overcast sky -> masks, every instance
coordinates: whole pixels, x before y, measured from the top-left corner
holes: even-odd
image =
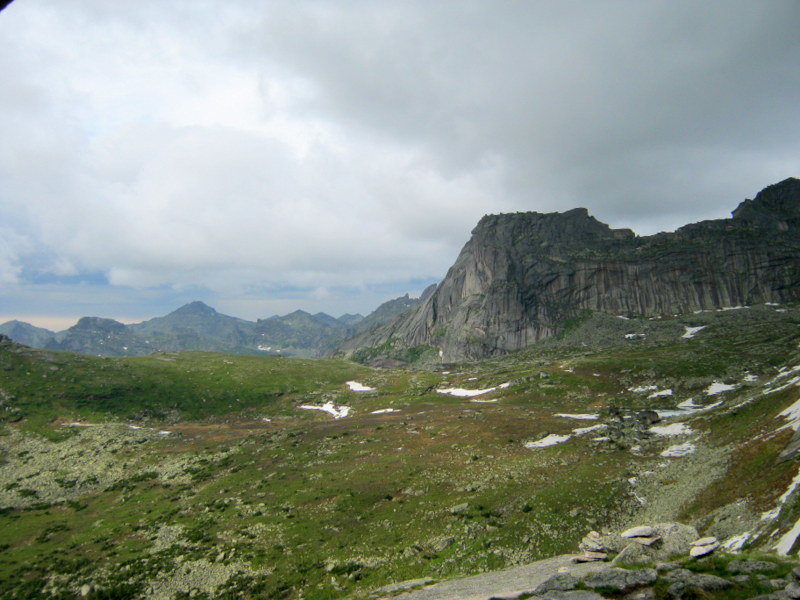
[[[135,321],[163,314],[197,298],[225,313],[250,319],[302,309],[334,314],[371,311],[382,301],[441,280],[482,214],[514,211],[552,212],[583,206],[603,222],[648,234],[707,218],[721,218],[765,186],[800,173],[800,7],[797,0],[747,1],[438,1],[75,0],[17,0],[0,13],[0,320],[16,318],[61,330],[83,314]]]

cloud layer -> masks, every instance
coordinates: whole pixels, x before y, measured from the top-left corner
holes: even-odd
[[[649,233],[701,219],[726,216],[744,196],[800,171],[800,38],[795,34],[800,8],[796,2],[612,2],[608,3],[362,2],[139,1],[135,3],[65,0],[25,0],[0,13],[0,284],[1,317],[26,312],[146,317],[198,296],[237,316],[255,318],[300,307],[336,313],[371,309],[381,300],[440,279],[479,218],[486,213],[520,210],[553,211],[583,206],[611,225]]]

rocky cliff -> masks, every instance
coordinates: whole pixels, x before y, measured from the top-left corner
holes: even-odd
[[[641,237],[626,229],[614,229],[590,216],[585,208],[554,214],[524,213],[483,216],[443,281],[416,309],[403,314],[389,324],[352,339],[341,347],[346,352],[393,342],[409,347],[428,345],[437,348],[445,361],[498,355],[556,334],[568,320],[586,309],[621,315],[662,315],[754,303],[781,302],[800,299],[800,180],[791,178],[762,190],[753,200],[744,200],[729,219],[706,221],[683,227],[674,232]]]

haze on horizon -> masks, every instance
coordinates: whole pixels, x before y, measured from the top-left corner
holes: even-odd
[[[441,280],[482,214],[518,211],[559,212],[583,205],[599,220],[646,235],[703,219],[728,217],[738,203],[768,185],[800,173],[800,36],[800,3],[794,1],[709,3],[656,1],[495,3],[450,1],[254,2],[247,0],[189,0],[110,3],[100,0],[17,0],[0,13],[0,320],[16,318],[60,330],[85,314],[135,322],[164,314],[196,298],[227,314],[253,320],[298,309],[333,314],[370,311],[383,301]]]

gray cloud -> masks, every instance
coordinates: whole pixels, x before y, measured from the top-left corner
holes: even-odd
[[[565,210],[581,204],[614,226],[650,233],[700,219],[726,216],[740,200],[768,184],[800,173],[800,40],[796,34],[800,6],[795,2],[406,2],[301,2],[197,1],[114,3],[99,1],[29,0],[11,5],[0,18],[0,206],[0,281],[15,287],[2,297],[9,308],[38,293],[63,306],[65,296],[86,307],[88,295],[107,298],[109,315],[122,294],[129,299],[125,315],[165,306],[196,294],[251,318],[298,307],[314,310],[368,310],[383,299],[441,277],[483,213],[519,210]],[[109,285],[58,287],[52,280],[101,274]]]

